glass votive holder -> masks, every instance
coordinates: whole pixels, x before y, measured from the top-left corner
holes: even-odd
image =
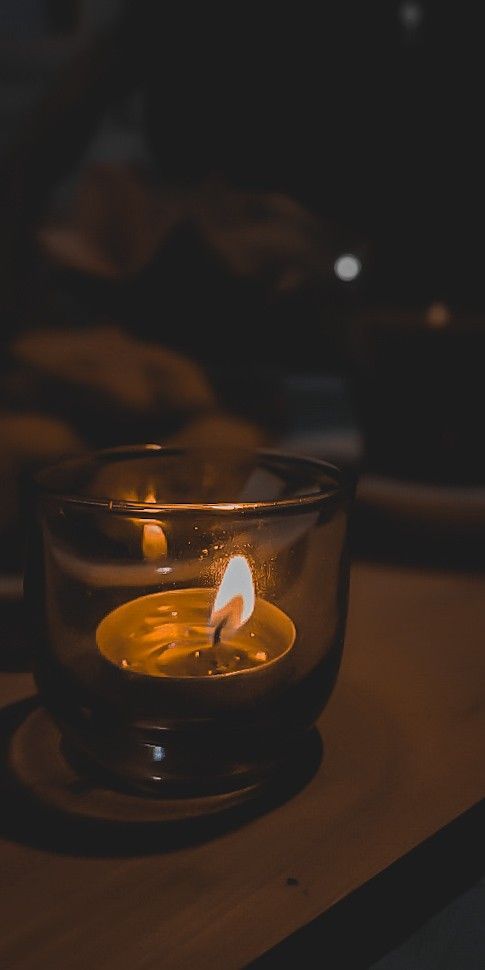
[[[26,585],[36,642],[36,681],[44,703],[60,727],[66,749],[101,768],[114,784],[164,797],[199,796],[256,789],[285,769],[331,694],[339,669],[347,610],[348,566],[346,539],[350,494],[338,470],[323,462],[271,453],[189,451],[146,445],[102,451],[46,470],[37,476]]]

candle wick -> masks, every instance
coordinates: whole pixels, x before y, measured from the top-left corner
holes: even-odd
[[[212,646],[217,646],[221,640],[222,632],[227,621],[227,617],[223,617],[220,621],[216,626],[214,630],[212,641]]]

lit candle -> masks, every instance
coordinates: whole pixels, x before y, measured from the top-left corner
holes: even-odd
[[[289,669],[287,661],[295,640],[296,632],[292,620],[275,605],[255,595],[254,584],[249,564],[244,556],[236,555],[229,560],[217,592],[208,588],[184,588],[149,594],[128,602],[109,613],[98,625],[96,638],[99,651],[107,661],[128,672],[159,678],[185,678],[214,681],[246,677],[260,681],[263,676],[272,687],[287,677]]]

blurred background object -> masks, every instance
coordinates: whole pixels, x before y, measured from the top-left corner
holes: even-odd
[[[396,306],[370,308],[359,318],[353,319],[351,334],[351,366],[356,403],[367,444],[367,463],[374,471],[408,481],[466,485],[485,485],[485,457],[480,442],[480,426],[485,407],[485,385],[483,379],[483,362],[485,355],[485,320],[480,314],[456,313],[444,302],[435,302],[421,309],[411,310]]]
[[[389,3],[384,8],[346,2],[300,19],[280,11],[277,20],[230,11],[167,12],[154,0],[4,0],[0,14],[0,196],[0,306],[3,348],[0,376],[0,440],[3,472],[1,526],[6,564],[17,559],[20,489],[34,466],[66,453],[130,440],[234,441],[275,445],[332,459],[362,473],[357,532],[374,553],[381,533],[400,555],[403,525],[418,553],[423,533],[460,536],[477,547],[485,530],[485,470],[480,430],[483,399],[481,367],[485,321],[483,282],[483,149],[479,124],[482,85],[478,29],[473,14],[429,3]],[[391,541],[389,524],[401,523]]]

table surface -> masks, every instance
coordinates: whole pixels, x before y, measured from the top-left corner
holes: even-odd
[[[325,759],[308,785],[283,805],[200,844],[135,855],[86,852],[84,845],[48,849],[35,845],[35,832],[25,839],[8,836],[0,840],[0,966],[13,970],[83,970],[90,966],[100,970],[152,970],[190,967],[230,970],[244,966],[360,886],[482,798],[485,792],[485,719],[485,576],[358,563],[353,567],[349,623],[343,663],[336,690],[318,725],[325,743]],[[0,702],[5,707],[33,692],[29,673],[0,673]]]

